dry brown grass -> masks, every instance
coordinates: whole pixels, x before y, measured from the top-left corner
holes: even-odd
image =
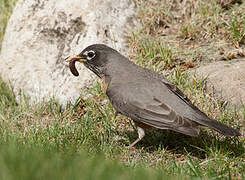
[[[230,9],[223,8],[220,1],[209,0],[205,1],[200,0],[196,1],[190,0],[183,1],[163,0],[155,0],[153,1],[136,1],[139,7],[138,19],[142,25],[134,35],[131,44],[132,50],[140,49],[139,43],[146,38],[155,40],[156,39],[162,43],[160,44],[167,44],[172,49],[173,55],[173,61],[176,61],[175,64],[180,64],[184,62],[193,62],[198,65],[202,62],[208,62],[239,57],[244,57],[245,16],[244,14],[245,10],[245,3],[233,3],[229,5]]]

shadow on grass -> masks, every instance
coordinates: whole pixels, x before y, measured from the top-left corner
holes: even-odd
[[[211,135],[206,132],[202,131],[198,137],[192,137],[172,131],[164,130],[166,131],[160,130],[152,130],[150,131],[146,131],[146,136],[137,144],[135,146],[136,149],[142,147],[148,152],[154,152],[158,150],[160,146],[162,150],[163,148],[169,151],[171,151],[177,154],[189,154],[198,158],[203,159],[213,153],[218,152],[226,155],[227,156],[239,157],[245,154],[244,144],[240,137],[223,137],[215,135],[216,134]],[[127,131],[124,133],[129,137],[130,143],[136,140],[138,136],[137,132]]]

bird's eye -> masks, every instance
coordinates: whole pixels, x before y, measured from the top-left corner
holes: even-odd
[[[86,54],[88,60],[89,60],[95,57],[95,52],[91,50],[89,51],[87,51]]]
[[[89,52],[88,55],[88,57],[92,58],[94,56],[94,52]]]

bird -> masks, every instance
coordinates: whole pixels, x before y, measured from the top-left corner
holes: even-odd
[[[198,136],[200,132],[200,127],[204,126],[216,131],[225,136],[239,136],[241,135],[239,131],[209,117],[191,102],[189,98],[174,84],[159,73],[137,65],[114,49],[104,44],[94,44],[85,48],[80,54],[71,56],[65,59],[69,64],[70,70],[74,76],[80,75],[75,66],[75,62],[81,62],[90,70],[102,79],[105,91],[105,92],[115,111],[115,116],[120,114],[132,119],[137,129],[138,137],[134,142],[129,145],[129,149],[144,138],[146,129],[151,129],[170,130],[190,136]]]

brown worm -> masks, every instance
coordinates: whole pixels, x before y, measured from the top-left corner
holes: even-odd
[[[74,58],[70,60],[69,65],[70,70],[74,76],[79,76],[79,74],[75,66],[75,62],[77,61],[77,58]]]

